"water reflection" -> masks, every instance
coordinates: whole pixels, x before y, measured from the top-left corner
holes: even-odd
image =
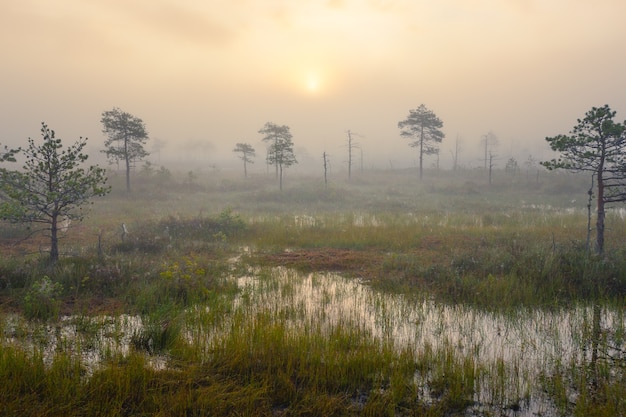
[[[204,352],[210,352],[211,345],[236,332],[241,323],[253,323],[260,314],[283,324],[294,332],[332,336],[332,330],[338,326],[354,329],[382,344],[391,344],[400,352],[410,351],[417,357],[442,352],[461,361],[467,360],[483,371],[475,391],[473,413],[491,413],[497,408],[499,415],[552,415],[557,413],[540,388],[539,380],[560,365],[594,364],[598,359],[598,341],[593,336],[615,339],[614,349],[601,352],[606,355],[623,352],[626,319],[622,310],[589,306],[577,306],[556,311],[533,309],[520,309],[514,312],[502,313],[489,312],[462,305],[444,305],[418,294],[410,295],[388,294],[373,290],[366,283],[334,274],[301,274],[285,268],[253,270],[248,276],[236,278],[240,291],[232,299],[224,296],[219,305],[197,306],[184,312],[183,338]],[[54,324],[33,323],[14,315],[7,315],[0,324],[3,345],[17,345],[42,352],[48,364],[58,351],[78,354],[89,371],[116,355],[128,355],[132,337],[146,326],[141,317],[128,315],[95,317],[69,316]],[[428,399],[429,391],[424,375],[416,375],[422,398]],[[150,355],[148,362],[159,369],[166,365],[166,356]],[[514,405],[503,410],[505,404]]]
[[[6,346],[13,346],[41,354],[44,364],[51,365],[58,352],[78,356],[85,368],[86,374],[90,375],[104,362],[118,356],[125,356],[130,352],[132,337],[142,330],[144,326],[142,317],[124,314],[117,316],[99,316],[93,317],[78,315],[60,317],[58,322],[52,323],[30,322],[15,314],[11,314],[4,317],[3,323],[0,327],[2,331],[2,343]],[[163,368],[166,362],[164,357],[154,355],[149,358],[147,363],[157,369]]]
[[[247,309],[250,315],[268,313],[277,320],[286,321],[295,329],[325,330],[329,336],[333,327],[340,326],[355,328],[381,342],[391,342],[400,350],[411,349],[417,356],[427,352],[448,352],[458,358],[468,358],[487,371],[476,391],[474,413],[498,404],[500,415],[551,415],[557,413],[540,388],[540,377],[550,374],[550,370],[563,364],[590,363],[597,349],[592,349],[591,334],[595,326],[602,329],[611,329],[614,334],[623,334],[626,324],[623,311],[612,309],[597,310],[594,321],[594,306],[576,306],[556,311],[533,309],[520,309],[514,312],[502,313],[488,312],[462,305],[442,305],[426,297],[381,293],[354,279],[346,279],[334,274],[317,274],[301,275],[290,270],[277,268],[271,278],[248,277],[238,280],[242,292],[236,303],[239,307]],[[508,410],[501,409],[501,404],[513,404]],[[520,398],[525,401],[524,407],[519,406]],[[500,392],[495,392],[493,387],[501,387]]]
[[[550,311],[534,309],[520,310],[504,314],[478,310],[464,305],[447,305],[439,304],[428,298],[380,293],[354,279],[347,279],[334,274],[311,274],[304,276],[290,270],[279,268],[271,281],[252,276],[240,278],[238,282],[243,294],[234,302],[240,306],[244,297],[256,312],[260,310],[268,311],[277,317],[290,317],[297,326],[304,324],[330,327],[342,324],[359,326],[376,338],[390,340],[401,348],[409,346],[419,349],[425,345],[438,349],[451,345],[457,349],[459,354],[470,354],[480,361],[500,359],[510,362],[525,362],[535,368],[557,357],[564,361],[579,353],[585,342],[579,332],[591,322],[594,307],[579,306],[569,310]],[[604,309],[601,326],[606,328],[625,327],[624,317],[616,311]],[[288,310],[296,310],[300,314],[286,314]]]

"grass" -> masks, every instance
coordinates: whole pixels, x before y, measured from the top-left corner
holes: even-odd
[[[30,231],[15,225],[4,225],[0,264],[0,307],[2,311],[0,362],[0,390],[0,415],[45,415],[449,415],[513,413],[539,405],[540,412],[568,415],[619,415],[626,399],[623,307],[626,294],[626,258],[621,240],[626,226],[617,212],[608,214],[605,257],[597,258],[585,246],[587,220],[583,204],[572,208],[572,200],[586,196],[586,181],[550,174],[541,184],[507,177],[489,188],[477,172],[443,173],[418,185],[413,173],[387,171],[358,176],[349,182],[335,181],[327,188],[314,178],[291,179],[281,194],[272,179],[198,178],[192,186],[174,176],[162,183],[155,177],[139,177],[134,195],[115,191],[93,207],[92,215],[64,235],[61,262],[50,268],[39,248],[47,242],[40,236],[21,241]],[[536,346],[547,346],[568,355],[545,353],[538,372],[506,350],[535,352]],[[333,281],[326,273],[339,271],[347,280]],[[603,315],[596,317],[588,306],[601,305]],[[127,224],[129,235],[120,235],[120,223]],[[573,327],[562,330],[561,320]],[[503,351],[494,355],[492,345]]]
[[[424,357],[419,365],[409,352],[396,353],[390,345],[374,343],[355,329],[337,327],[329,334],[314,332],[306,335],[292,330],[260,313],[244,326],[229,334],[211,347],[211,361],[190,361],[192,355],[176,360],[185,348],[180,346],[174,357],[175,369],[156,370],[151,368],[143,355],[136,353],[115,359],[86,379],[79,361],[69,355],[59,353],[54,356],[51,366],[46,366],[41,354],[28,355],[19,349],[4,347],[0,350],[0,377],[11,382],[0,387],[3,414],[13,414],[18,411],[32,410],[33,414],[100,415],[167,414],[172,415],[277,415],[393,415],[397,411],[417,409],[431,410],[453,408],[461,410],[474,393],[465,374],[448,373],[449,369],[433,370],[433,390],[437,391],[432,403],[422,405],[413,376],[417,367],[432,366],[432,357]]]

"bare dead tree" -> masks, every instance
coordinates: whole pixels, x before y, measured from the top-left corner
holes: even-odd
[[[360,135],[354,133],[349,130],[347,132],[348,137],[347,141],[348,155],[348,174],[349,180],[351,177],[352,168],[353,162],[353,150],[355,149],[359,149],[360,147],[358,143],[353,141],[353,136],[358,136]]]
[[[323,152],[323,158],[324,176],[324,180],[325,188],[327,188],[328,182],[328,169],[329,165],[328,156],[326,152]]]

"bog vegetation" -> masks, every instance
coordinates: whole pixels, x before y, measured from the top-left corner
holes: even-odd
[[[623,314],[626,289],[625,211],[619,206],[607,212],[604,254],[598,255],[591,245],[587,202],[588,179],[563,172],[497,172],[491,185],[484,170],[426,171],[420,183],[415,171],[362,171],[349,180],[290,176],[282,192],[276,189],[274,175],[249,176],[196,172],[193,176],[146,168],[134,177],[133,193],[126,192],[124,175],[110,177],[111,193],[99,199],[83,222],[60,233],[58,263],[46,262],[47,240],[22,225],[1,223],[0,304],[0,415],[373,415],[578,415],[615,416],[626,410],[626,319]]]

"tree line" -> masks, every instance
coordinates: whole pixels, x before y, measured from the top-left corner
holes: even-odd
[[[42,143],[38,144],[29,137],[27,148],[5,149],[0,152],[0,217],[6,221],[43,224],[50,238],[50,260],[55,263],[58,258],[58,232],[62,221],[82,220],[84,216],[83,206],[90,204],[92,198],[110,193],[105,170],[96,165],[84,167],[88,157],[83,151],[88,138],[80,138],[73,144],[64,149],[63,143],[46,124],[41,125]],[[615,122],[616,112],[605,106],[591,108],[569,133],[545,138],[551,148],[561,156],[540,164],[550,170],[562,169],[590,174],[589,203],[596,198],[596,252],[602,254],[604,249],[605,213],[608,205],[626,201],[626,122]],[[144,149],[149,136],[144,122],[139,118],[117,108],[101,113],[102,132],[106,135],[104,152],[111,164],[123,164],[126,174],[126,191],[131,192],[130,174],[134,164],[150,154]],[[409,139],[409,146],[417,148],[419,157],[419,178],[423,178],[423,156],[438,154],[440,144],[445,136],[442,131],[443,123],[435,113],[422,104],[417,109],[411,110],[406,118],[397,123],[401,137]],[[258,132],[268,144],[266,162],[274,167],[282,191],[284,170],[298,162],[294,153],[292,135],[288,126],[267,122]],[[244,175],[247,176],[247,164],[254,162],[255,150],[249,143],[237,143],[233,151],[239,153],[244,165]],[[21,170],[8,169],[4,165],[17,162],[18,154],[23,154],[25,161]],[[490,134],[484,137],[486,165],[489,147],[494,145],[498,139]],[[517,169],[517,161],[509,160],[507,169]],[[324,166],[326,170],[328,159],[324,151]],[[349,132],[349,146],[353,146]]]

